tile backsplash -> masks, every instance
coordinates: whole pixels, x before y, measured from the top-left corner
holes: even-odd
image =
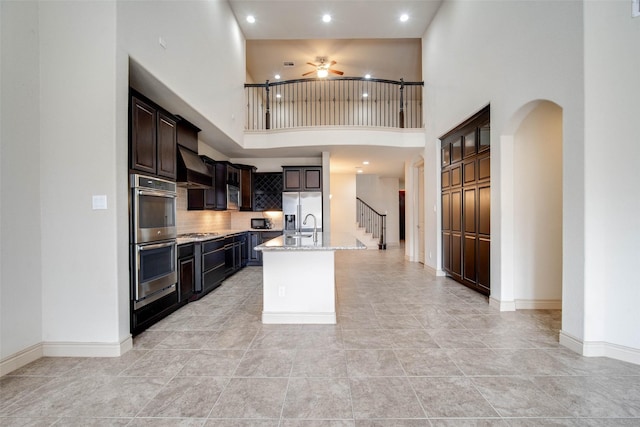
[[[180,234],[202,232],[214,232],[224,230],[242,230],[250,228],[251,218],[258,218],[263,217],[272,219],[273,229],[283,229],[282,217],[283,218],[282,212],[248,212],[226,211],[196,210],[187,210],[187,189],[179,186],[177,190],[178,197],[176,206],[177,212],[177,233]]]
[[[231,211],[215,211],[205,210],[201,211],[193,210],[191,211],[187,210],[187,188],[178,187],[178,197],[176,206],[177,212],[177,234],[201,232],[212,232],[231,229]]]

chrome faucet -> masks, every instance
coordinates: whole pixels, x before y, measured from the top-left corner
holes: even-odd
[[[310,217],[312,217],[314,222],[313,237],[313,242],[316,243],[317,243],[317,220],[315,216],[315,215],[311,214],[307,214],[303,222],[303,226],[307,224],[307,219]]]

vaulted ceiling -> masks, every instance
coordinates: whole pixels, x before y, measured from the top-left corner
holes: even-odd
[[[421,39],[443,0],[337,0],[331,1],[301,0],[228,0],[246,39],[247,79],[254,82],[274,81],[275,74],[279,74],[282,80],[302,78],[302,74],[314,69],[306,62],[316,62],[317,57],[324,57],[336,63],[332,68],[342,71],[349,77],[361,77],[368,73],[375,78],[411,81],[422,81]],[[396,176],[402,172],[403,156],[415,155],[416,150],[405,150],[406,154],[400,154],[391,148],[378,147],[339,149],[334,146],[325,149],[331,152],[332,171],[353,171],[352,163],[362,162],[365,152],[372,165],[368,173]],[[323,22],[322,16],[326,14],[331,16],[331,22]],[[251,15],[256,21],[250,24],[246,18]],[[409,18],[404,21],[399,20],[404,13]],[[294,66],[285,66],[284,62],[292,62]],[[377,162],[379,169],[373,167]]]

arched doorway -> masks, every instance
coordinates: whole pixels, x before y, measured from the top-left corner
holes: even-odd
[[[512,185],[511,211],[512,219],[512,289],[503,289],[503,296],[512,294],[514,309],[560,309],[562,305],[562,167],[562,108],[551,101],[539,100],[527,104],[516,112],[509,123],[513,132],[509,138],[500,138],[504,142],[511,139],[513,154],[512,176],[502,176],[503,181],[511,179]]]

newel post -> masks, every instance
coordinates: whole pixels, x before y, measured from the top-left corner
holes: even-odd
[[[403,99],[404,85],[404,81],[402,77],[400,80],[401,84],[400,85],[400,99],[399,120],[399,126],[400,128],[404,128],[404,103]]]
[[[265,129],[269,130],[270,128],[270,107],[269,90],[270,92],[269,84],[269,80],[266,80],[265,86],[266,92],[266,103],[265,124]]]

